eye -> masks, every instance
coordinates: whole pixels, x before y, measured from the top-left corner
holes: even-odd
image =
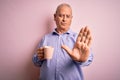
[[[63,15],[61,14],[57,15],[60,17],[63,17]]]
[[[70,15],[66,15],[67,19],[68,18],[72,17]]]

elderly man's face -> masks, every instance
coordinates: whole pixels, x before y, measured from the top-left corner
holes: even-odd
[[[69,28],[71,24],[72,18],[72,11],[69,7],[65,6],[63,6],[59,8],[57,12],[54,16],[54,19],[56,23],[57,27],[57,29],[59,29],[67,31]]]

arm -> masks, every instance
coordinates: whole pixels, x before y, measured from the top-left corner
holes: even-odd
[[[62,45],[62,48],[66,50],[66,51],[71,57],[74,61],[80,63],[82,65],[86,65],[90,64],[93,58],[93,57],[90,51],[90,46],[92,37],[89,29],[87,28],[89,27],[84,27],[86,28],[82,28],[80,31],[76,41],[72,50],[67,46],[66,45]]]
[[[36,52],[33,56],[32,60],[35,65],[39,67],[41,67],[43,62],[45,61],[41,59],[40,60],[37,54]]]
[[[43,53],[44,55],[43,51],[44,53],[42,45],[43,46],[45,44],[44,37],[39,44],[36,51],[35,52],[32,59],[33,62],[36,66],[41,67],[44,61],[44,56]]]

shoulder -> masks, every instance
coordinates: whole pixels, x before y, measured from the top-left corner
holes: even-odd
[[[42,46],[48,45],[47,44],[47,42],[51,40],[52,36],[52,33],[47,33],[49,34],[45,34],[41,39],[39,43],[39,46],[43,45]]]
[[[55,38],[55,34],[52,33],[54,32],[49,32],[51,33],[48,33],[43,36],[44,40],[46,40],[50,39]]]
[[[51,32],[44,35],[45,39],[46,37],[50,37],[53,36],[53,32]]]

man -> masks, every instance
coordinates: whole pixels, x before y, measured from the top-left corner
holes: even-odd
[[[72,19],[72,10],[69,4],[64,4],[66,3],[62,4],[61,4],[58,6],[54,15],[54,19],[56,23],[56,27],[57,26],[54,30],[54,31],[49,34],[45,35],[39,45],[38,48],[33,57],[33,61],[35,64],[36,65],[40,67],[40,80],[83,80],[83,76],[81,68],[83,66],[87,66],[92,62],[93,58],[93,56],[90,50],[91,38],[92,38],[91,35],[90,31],[87,26],[81,29],[78,35],[75,33],[71,31],[70,27]],[[44,46],[52,46],[54,49],[54,51],[52,59],[45,59],[44,56]]]

